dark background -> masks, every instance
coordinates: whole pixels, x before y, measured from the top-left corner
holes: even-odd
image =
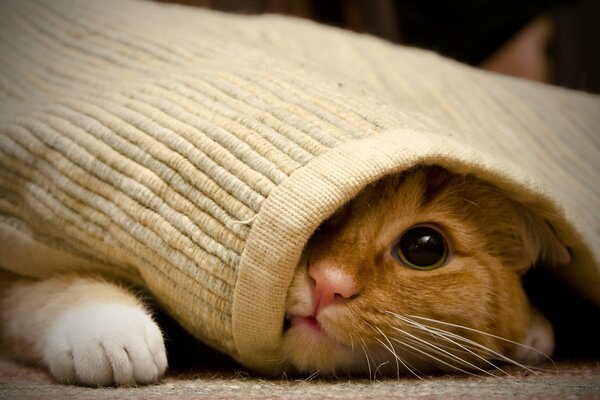
[[[497,0],[306,0],[164,0],[171,2],[210,8],[222,11],[250,14],[273,13],[292,15],[359,32],[367,32],[394,42],[430,49],[460,61],[494,71],[600,94],[600,0],[527,0],[523,1]]]

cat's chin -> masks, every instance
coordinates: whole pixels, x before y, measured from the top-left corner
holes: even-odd
[[[369,346],[359,341],[349,344],[344,344],[337,340],[320,327],[315,327],[312,321],[299,320],[291,322],[283,337],[283,353],[295,371],[302,374],[317,374],[324,377],[333,376],[359,376],[363,377],[394,376],[401,374],[408,374],[411,370],[406,368],[407,364],[399,362],[393,353],[381,346]],[[402,354],[402,358],[410,361],[411,365],[417,365],[420,372],[427,372],[429,366],[411,358],[408,354]]]
[[[283,351],[289,362],[298,372],[305,373],[317,372],[321,375],[333,375],[338,372],[353,373],[358,366],[364,361],[364,354],[359,359],[357,350],[352,345],[348,346],[340,342],[333,337],[315,321],[308,317],[293,317],[289,322],[289,327],[283,335]]]

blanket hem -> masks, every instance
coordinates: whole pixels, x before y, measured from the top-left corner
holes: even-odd
[[[579,234],[571,227],[562,209],[549,198],[542,195],[541,185],[523,172],[503,161],[469,148],[443,136],[427,134],[405,129],[394,129],[366,138],[347,142],[317,157],[295,172],[272,192],[265,201],[252,227],[241,259],[233,304],[232,318],[234,341],[239,361],[264,373],[271,374],[281,372],[284,361],[279,351],[282,335],[286,294],[304,246],[316,228],[337,209],[355,196],[366,186],[387,175],[400,172],[420,164],[436,164],[458,173],[470,173],[495,184],[532,208],[542,207],[557,217],[551,222],[561,239],[568,245],[583,242]],[[594,260],[588,246],[582,245],[577,250],[579,257],[574,263],[581,265]],[[600,275],[591,273],[586,278],[600,282]],[[570,267],[568,273],[584,268]],[[596,295],[595,301],[600,304],[600,298]],[[286,220],[281,219],[282,214],[288,216]]]

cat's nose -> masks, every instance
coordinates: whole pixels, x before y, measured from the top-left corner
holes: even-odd
[[[349,273],[338,267],[329,263],[321,261],[310,265],[308,274],[314,281],[313,293],[314,311],[315,316],[323,308],[332,304],[355,298],[358,294],[358,292],[352,276]]]

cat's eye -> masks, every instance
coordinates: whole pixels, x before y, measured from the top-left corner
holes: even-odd
[[[420,270],[431,270],[442,266],[448,258],[449,249],[444,237],[435,227],[424,225],[418,225],[407,230],[393,248],[394,255],[400,262],[409,267]]]

